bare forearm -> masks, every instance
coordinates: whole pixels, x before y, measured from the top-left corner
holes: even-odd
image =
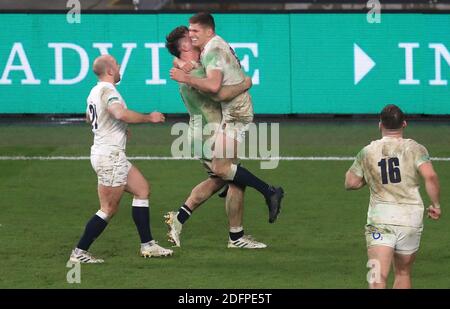
[[[346,190],[357,190],[361,188],[366,184],[362,182],[357,184],[352,184],[345,182],[345,186],[344,184]]]
[[[345,178],[344,186],[346,190],[356,190],[362,188],[366,183],[364,178],[363,177],[359,177],[350,171],[347,171]]]
[[[130,124],[135,123],[143,123],[150,122],[150,119],[148,115],[141,114],[133,111],[131,110],[125,110],[119,115],[118,119],[120,119],[120,120]]]
[[[248,88],[245,84],[243,81],[242,83],[235,85],[223,86],[220,90],[217,95],[212,96],[213,101],[221,102],[225,101],[226,102],[230,101],[247,90]]]
[[[185,63],[186,62],[178,58],[174,58],[173,62],[173,66],[176,68],[181,69],[182,67]]]
[[[429,197],[433,204],[433,205],[438,206],[440,205],[440,188],[439,181],[437,176],[433,176],[426,179],[425,178],[425,183],[426,191]]]
[[[217,94],[221,88],[222,84],[223,76],[222,71],[214,69],[209,71],[206,78],[199,78],[192,76],[188,74],[182,70],[175,68],[170,69],[170,78],[181,83],[184,83],[199,90],[204,93]]]
[[[221,85],[220,83],[211,82],[208,78],[197,78],[189,75],[188,74],[186,83],[192,87],[193,87],[203,92],[209,93],[216,94],[220,91]]]
[[[126,109],[119,104],[113,104],[108,107],[108,112],[116,119],[130,124],[137,123],[146,123],[150,122],[154,123],[165,122],[165,116],[161,113],[156,111],[149,114],[143,114],[135,112],[131,110]]]

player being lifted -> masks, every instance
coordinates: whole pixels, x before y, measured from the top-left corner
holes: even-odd
[[[359,152],[353,164],[346,174],[344,187],[348,190],[356,190],[367,184],[370,189],[370,199],[365,236],[368,250],[369,263],[374,266],[372,271],[376,272],[369,282],[370,288],[386,288],[386,282],[392,263],[395,273],[394,288],[411,288],[411,269],[417,253],[423,228],[423,218],[424,206],[419,191],[420,175],[424,178],[427,193],[432,203],[427,209],[429,217],[435,220],[439,219],[441,214],[439,197],[440,193],[438,177],[434,170],[426,148],[413,140],[403,138],[403,131],[407,124],[403,113],[400,108],[394,105],[387,105],[381,112],[379,127],[381,131],[382,138],[371,143]]]
[[[180,93],[190,116],[190,135],[192,144],[205,145],[208,139],[213,139],[222,120],[221,104],[215,101],[229,101],[247,90],[251,85],[251,79],[247,77],[239,84],[222,87],[216,96],[209,96],[185,84],[180,83]],[[166,222],[169,226],[169,241],[173,242],[176,246],[180,246],[180,235],[182,227],[193,211],[226,184],[224,180],[216,176],[211,170],[211,153],[202,152],[201,160],[210,177],[196,186],[192,191],[190,195],[178,212],[169,212],[166,216]],[[226,191],[226,209],[229,221],[229,241],[228,246],[232,248],[245,248],[249,249],[266,248],[265,244],[258,242],[244,233],[243,226],[243,190],[237,187],[233,187]],[[200,78],[205,77],[205,69],[198,63],[200,53],[198,49],[193,48],[187,27],[181,26],[174,29],[166,38],[166,46],[171,54],[175,56],[174,64],[192,75]],[[210,135],[202,134],[204,128],[209,125],[213,129]]]
[[[108,54],[99,57],[94,61],[93,69],[99,81],[91,91],[87,100],[87,116],[92,124],[92,130],[94,134],[94,142],[91,148],[91,164],[98,177],[98,193],[100,204],[100,209],[87,223],[84,233],[70,256],[70,261],[85,263],[100,263],[104,261],[93,256],[87,251],[94,241],[103,231],[118,209],[120,200],[124,191],[134,194],[132,205],[132,216],[138,231],[141,242],[140,253],[142,257],[167,256],[173,254],[172,250],[161,247],[153,239],[150,228],[149,207],[149,185],[140,171],[127,160],[125,152],[127,137],[127,123],[155,123],[164,122],[165,118],[162,113],[156,112],[145,115],[127,109],[125,102],[115,87],[120,80],[119,66],[114,58]]]
[[[241,188],[248,186],[255,188],[264,196],[269,209],[269,223],[275,222],[280,211],[281,203],[284,193],[281,187],[276,188],[269,185],[236,163],[237,153],[237,143],[242,142],[249,124],[253,121],[253,107],[251,97],[247,91],[228,102],[221,102],[222,112],[222,122],[215,141],[215,150],[211,167],[214,174],[229,182],[229,186]],[[171,78],[179,82],[184,83],[206,93],[217,94],[222,86],[238,84],[243,81],[245,76],[241,68],[239,61],[231,48],[222,38],[215,34],[215,23],[213,17],[208,13],[198,13],[190,18],[189,33],[193,46],[198,48],[201,52],[200,57],[200,62],[206,73],[206,77],[200,78],[187,73],[180,69],[174,68],[170,71]],[[233,149],[232,157],[229,157],[227,149]]]

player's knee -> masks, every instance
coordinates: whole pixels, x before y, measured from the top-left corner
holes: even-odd
[[[111,218],[117,213],[118,209],[118,205],[114,205],[109,203],[105,203],[105,204],[101,206],[101,211],[105,214],[106,214],[109,220]]]
[[[146,181],[141,184],[140,185],[138,189],[134,193],[135,198],[140,199],[148,199],[150,195],[150,184]]]
[[[148,182],[145,182],[145,184],[143,184],[140,194],[140,198],[143,199],[147,199],[150,195],[151,186],[150,185]]]
[[[396,267],[395,270],[395,275],[398,276],[410,276],[410,271],[409,267]]]
[[[211,168],[214,174],[221,178],[224,178],[227,174],[226,165],[225,165],[221,163],[215,163],[214,161],[211,167]]]
[[[213,160],[211,164],[211,170],[215,173],[216,173],[217,169],[218,171],[219,163],[215,160]]]

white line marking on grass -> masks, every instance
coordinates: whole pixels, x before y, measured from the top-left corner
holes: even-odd
[[[0,161],[53,161],[64,160],[71,161],[84,160],[88,160],[91,158],[87,156],[0,156]],[[292,161],[353,161],[356,157],[344,156],[330,156],[324,157],[308,156],[303,157],[284,157],[262,158],[257,158],[253,157],[247,158],[241,158],[241,160],[267,160]],[[130,160],[159,161],[174,160],[197,160],[197,158],[183,157],[152,156],[131,156],[126,158]],[[450,157],[432,157],[431,160],[434,161],[450,161]]]
[[[89,157],[85,156],[81,156],[77,157],[73,156],[47,156],[49,157],[43,156],[0,156],[0,160],[8,161],[9,160],[16,161],[37,160],[35,161],[58,160],[67,160],[71,161],[80,160],[86,160],[90,159]]]

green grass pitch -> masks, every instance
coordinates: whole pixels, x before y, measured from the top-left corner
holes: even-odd
[[[260,251],[227,249],[227,222],[223,200],[215,196],[197,210],[184,227],[181,248],[176,248],[172,258],[144,259],[138,256],[139,239],[131,218],[131,197],[124,194],[119,212],[90,250],[106,260],[103,265],[81,265],[81,284],[67,284],[66,279],[66,263],[71,250],[77,242],[87,220],[97,211],[96,178],[88,161],[22,161],[0,160],[0,288],[366,288],[367,260],[363,231],[369,199],[368,188],[355,192],[346,192],[343,187],[344,174],[351,161],[282,161],[275,170],[261,170],[257,161],[244,161],[245,166],[265,180],[284,187],[286,194],[278,221],[270,225],[264,199],[252,189],[246,189],[244,225],[247,233],[268,244],[268,248]],[[280,147],[282,156],[353,156],[370,141],[379,137],[376,120],[362,123],[308,122],[280,123]],[[88,125],[4,125],[0,125],[0,156],[88,156],[92,136]],[[206,175],[198,161],[133,161],[152,184],[151,209],[152,233],[162,246],[168,246],[163,215],[166,211],[178,209],[194,185],[203,180]],[[443,216],[438,223],[426,219],[421,246],[413,272],[413,286],[417,288],[449,288],[450,259],[450,229],[447,212],[449,197],[450,162],[434,162],[435,167],[441,179]],[[128,146],[128,155],[169,156],[171,143],[170,124],[131,126],[133,134]],[[433,157],[450,157],[450,128],[443,124],[412,123],[405,133],[426,146]],[[422,189],[423,200],[428,204],[428,198]]]

